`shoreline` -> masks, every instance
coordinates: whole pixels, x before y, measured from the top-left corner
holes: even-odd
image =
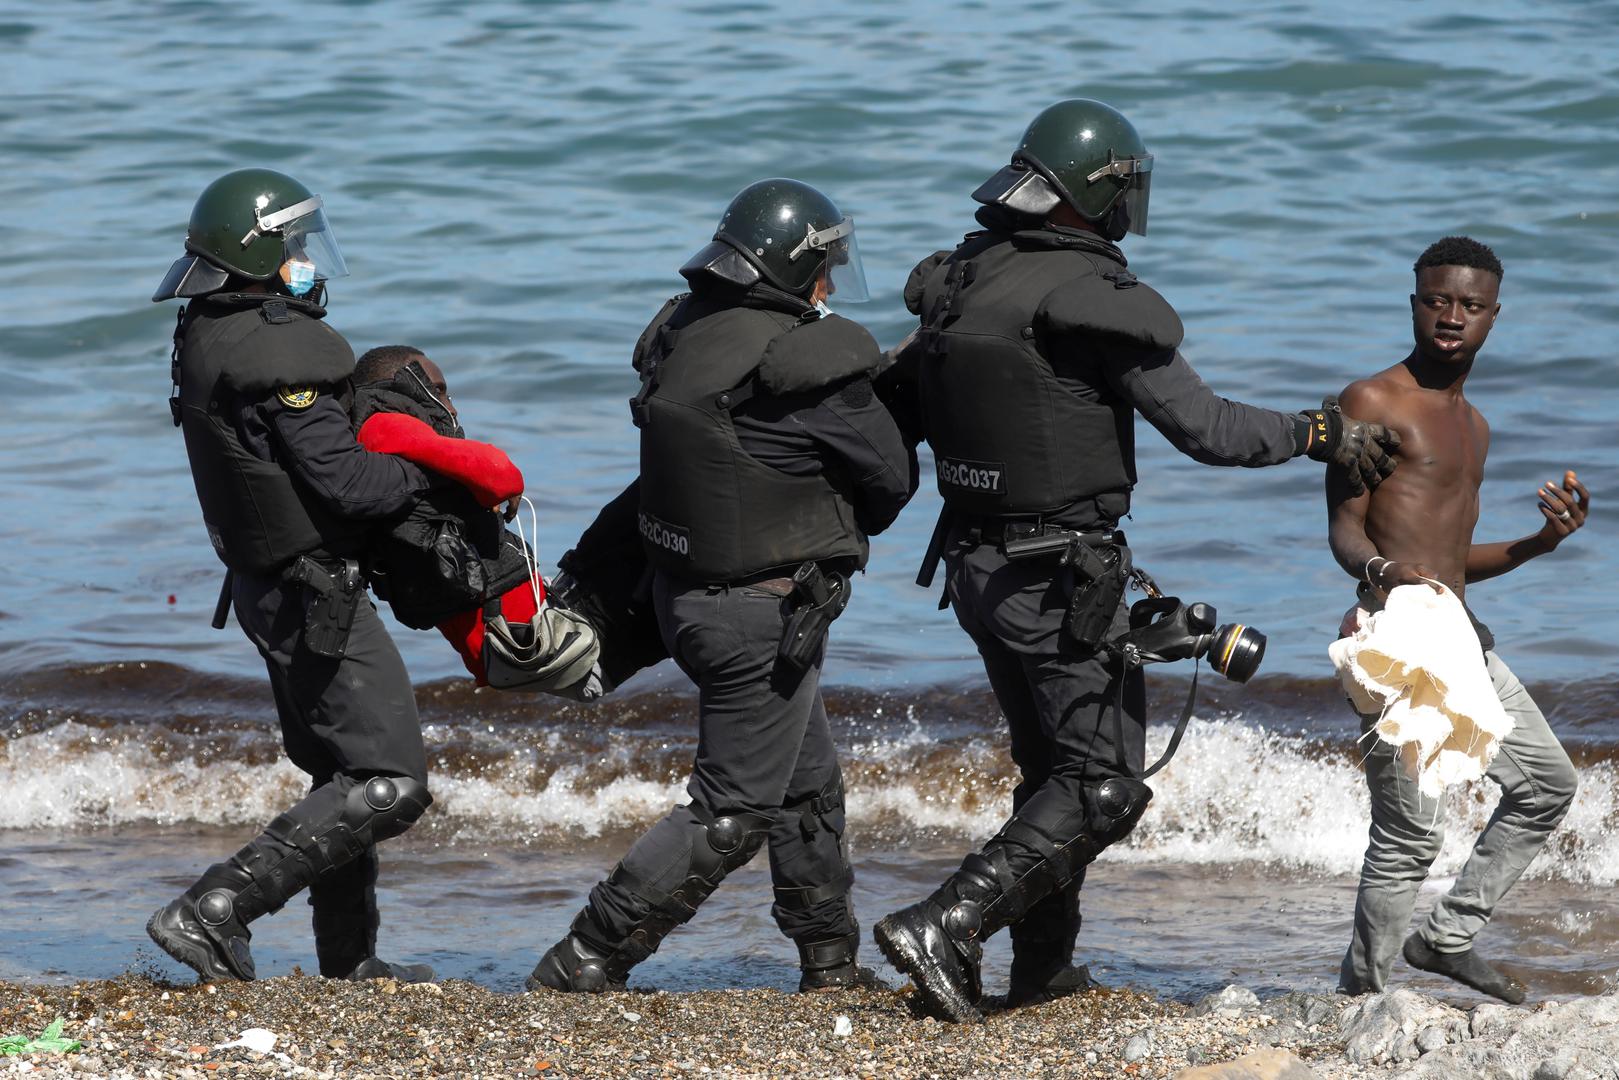
[[[285,1076],[306,1078],[501,1077],[872,1077],[884,1080],[1002,1076],[1177,1077],[1185,1080],[1371,1080],[1388,1076],[1443,1080],[1611,1080],[1619,1075],[1619,993],[1512,1008],[1471,994],[1464,1010],[1406,988],[1352,999],[1333,994],[1289,992],[1264,999],[1235,984],[1190,1005],[1127,989],[1100,989],[1051,1003],[1009,1010],[987,995],[985,1023],[953,1026],[919,1014],[909,988],[800,995],[773,990],[635,991],[614,994],[498,993],[459,979],[412,986],[384,980],[350,984],[296,973],[252,983],[178,984],[135,974],[61,987],[0,982],[0,1035],[38,1036],[58,1016],[65,1021],[62,1035],[85,1043],[77,1052],[0,1057],[0,1075],[147,1077]],[[269,1050],[224,1045],[256,1027],[275,1035]]]
[[[1278,1011],[1293,1019],[1208,1011],[1131,990],[1100,990],[1049,1004],[992,1012],[983,1025],[953,1025],[917,1015],[907,990],[800,995],[771,990],[616,993],[593,996],[542,992],[503,995],[462,980],[412,986],[385,980],[353,984],[294,974],[246,984],[179,985],[136,975],[65,986],[0,983],[0,1034],[36,1035],[58,1016],[66,1018],[64,1036],[85,1041],[76,1053],[0,1059],[0,1075],[17,1060],[31,1060],[34,1075],[186,1076],[271,1075],[314,1077],[605,1077],[687,1075],[909,1078],[1046,1074],[1082,1077],[1169,1076],[1189,1066],[1230,1060],[1277,1043],[1327,1068],[1316,1075],[1358,1077],[1363,1073],[1338,1071],[1337,1007],[1328,996],[1294,994]],[[260,1027],[278,1035],[270,1053],[217,1046]]]

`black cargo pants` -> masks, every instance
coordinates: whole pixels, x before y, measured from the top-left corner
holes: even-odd
[[[344,658],[337,660],[316,656],[303,647],[304,601],[301,587],[274,578],[235,574],[232,600],[239,625],[265,658],[287,757],[311,778],[311,792],[286,814],[317,834],[339,815],[351,781],[362,782],[375,776],[408,777],[426,785],[427,763],[414,694],[403,660],[374,607],[363,597],[356,611]],[[370,926],[360,934],[374,936],[377,859],[374,845],[356,858],[321,875],[310,887],[323,974],[342,974],[371,947],[370,941],[331,942],[321,938],[323,924]]]
[[[776,901],[771,910],[783,934],[798,942],[817,942],[858,933],[848,896],[850,875],[843,845],[844,819],[839,765],[819,687],[824,648],[802,676],[789,678],[777,669],[776,654],[784,629],[785,599],[779,587],[694,585],[657,573],[652,598],[662,634],[675,661],[699,689],[698,745],[687,790],[691,804],[676,807],[635,842],[620,864],[628,876],[666,894],[677,887],[693,865],[692,845],[705,842],[704,822],[731,813],[757,814],[769,819],[768,850]],[[600,946],[612,949],[648,917],[648,902],[621,882],[608,878],[593,888],[586,914]]]
[[[1007,721],[1011,755],[1022,777],[1013,794],[1013,816],[1033,826],[1060,846],[1076,836],[1086,815],[1082,790],[1121,774],[1113,714],[1121,677],[1118,665],[1103,655],[1081,649],[1061,630],[1076,578],[1072,568],[1060,568],[1055,558],[1008,561],[998,544],[974,542],[958,527],[946,549],[947,594],[959,622],[979,650],[994,694]],[[1085,876],[1083,871],[1069,884],[1034,905],[1009,931],[1016,949],[1020,944],[1071,949],[1079,927],[1078,892]],[[1123,756],[1132,771],[1143,769],[1145,750],[1145,679],[1139,667],[1124,677]],[[1127,606],[1121,602],[1110,635],[1127,630]]]

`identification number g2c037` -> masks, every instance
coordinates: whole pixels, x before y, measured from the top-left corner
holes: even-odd
[[[937,457],[936,462],[936,472],[941,485],[959,488],[974,492],[1004,494],[1006,490],[1004,463],[983,462]]]

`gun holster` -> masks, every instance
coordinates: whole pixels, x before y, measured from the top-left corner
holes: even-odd
[[[1081,647],[1089,650],[1098,648],[1109,636],[1113,620],[1124,594],[1132,568],[1132,561],[1128,547],[1107,545],[1097,548],[1085,548],[1085,555],[1073,561],[1077,579],[1064,622],[1065,632]]]
[[[325,564],[307,555],[300,556],[283,575],[283,580],[301,587],[304,600],[305,622],[303,640],[305,648],[315,655],[332,659],[342,659],[346,654],[346,648],[356,611],[363,594],[363,577],[357,560],[346,559]]]
[[[816,562],[804,562],[793,575],[792,609],[787,618],[777,657],[778,663],[795,673],[803,674],[816,659],[830,625],[845,610],[849,595],[848,579],[841,574],[824,571]]]
[[[1010,527],[1002,550],[1009,560],[1057,556],[1059,567],[1073,567],[1076,580],[1064,621],[1064,631],[1083,648],[1093,651],[1108,638],[1114,616],[1122,599],[1132,571],[1132,562],[1123,532],[1116,530],[1090,533],[1030,527],[1015,534]]]

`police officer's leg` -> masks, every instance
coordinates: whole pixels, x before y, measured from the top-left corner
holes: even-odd
[[[1071,965],[1081,919],[1078,893],[1085,873],[1082,869],[1075,877],[1032,905],[1026,915],[1009,928],[1013,955],[1007,1005],[1015,1007],[1052,999],[1095,986],[1085,965]],[[1013,812],[1015,816],[1050,777],[1055,763],[1055,749],[1040,717],[1021,657],[995,642],[989,652],[998,658],[985,664],[1000,674],[991,681],[1007,721],[1011,755],[1021,774],[1013,793]]]
[[[800,992],[883,985],[873,971],[857,964],[859,930],[850,894],[854,877],[843,836],[846,828],[843,781],[823,703],[817,689],[808,724],[785,799],[782,816],[770,833],[769,850],[775,901],[772,910],[781,931],[798,945],[801,967]],[[819,677],[818,665],[805,678]]]
[[[301,649],[302,615],[298,595],[276,580],[237,575],[235,600],[239,623],[261,651],[272,674],[286,745],[305,768],[321,768],[328,759],[341,768],[278,818],[232,858],[209,869],[191,888],[152,917],[147,931],[165,950],[207,978],[254,978],[248,922],[277,909],[299,891],[363,855],[375,842],[404,832],[431,802],[425,786],[425,756],[404,669],[374,611],[363,605],[355,620],[357,660],[329,661]]]
[[[1064,824],[1051,821],[1051,805],[1069,810],[1084,800],[1081,792],[1119,774],[1113,715],[1119,687],[1113,667],[1095,654],[1024,657],[1034,707],[1052,762],[1045,779],[1014,805],[1014,817],[1063,834]],[[1008,1004],[1018,1005],[1053,999],[1096,986],[1085,966],[1071,963],[1081,920],[1079,894],[1087,870],[1082,864],[1068,881],[1059,884],[1009,928],[1015,953]],[[1123,710],[1119,726],[1125,737],[1125,759],[1133,771],[1140,771],[1144,750],[1145,685],[1141,671],[1132,672],[1124,681]]]
[[[1095,986],[1085,965],[1073,966],[1072,959],[1081,922],[1079,892],[1084,875],[1083,868],[1075,877],[1032,905],[1026,915],[1009,928],[1014,953],[1007,1003],[1015,1007],[1063,996]],[[976,643],[1008,727],[1010,753],[1021,774],[1013,793],[1013,814],[1017,814],[1050,777],[1056,762],[1056,750],[1047,725],[1043,722],[1025,657],[1010,649],[966,611],[959,620]]]
[[[975,637],[998,689],[1015,687],[1014,663],[1022,668],[1024,684],[1055,755],[1051,774],[982,850],[966,857],[960,870],[926,900],[880,921],[875,936],[890,960],[913,977],[929,1003],[952,1020],[977,1020],[981,942],[1000,928],[1017,923],[1047,894],[1069,887],[1101,850],[1130,831],[1151,795],[1144,784],[1119,774],[1110,737],[1097,742],[1102,717],[1110,715],[1118,686],[1103,658],[1092,655],[1071,657],[1059,642],[1068,589],[1065,582],[1009,565],[1000,553],[979,547],[952,567],[951,590],[959,621]],[[1136,744],[1126,761],[1140,767],[1145,690],[1138,671],[1125,681],[1127,742]],[[1019,694],[1007,692],[1015,705]]]
[[[664,638],[677,662],[699,687],[699,741],[686,806],[678,806],[637,841],[608,878],[597,884],[566,938],[546,952],[527,982],[530,988],[593,991],[623,987],[631,968],[654,952],[668,933],[688,920],[729,873],[749,861],[763,845],[777,821],[814,701],[815,681],[783,687],[772,678],[782,628],[781,597],[758,589],[685,587],[658,574],[653,595]]]
[[[310,732],[334,757],[338,766],[326,776],[341,773],[363,779],[376,776],[409,778],[426,787],[426,761],[413,690],[398,651],[371,605],[362,603],[354,622],[344,658],[332,680],[300,712],[310,720]],[[374,955],[380,918],[375,890],[379,869],[377,850],[373,843],[350,862],[320,875],[310,886],[309,897],[319,967],[322,975],[355,979],[390,977],[406,981],[425,981],[433,977],[429,966],[383,962]],[[297,666],[310,658],[295,658],[288,682],[295,688],[304,683]]]

